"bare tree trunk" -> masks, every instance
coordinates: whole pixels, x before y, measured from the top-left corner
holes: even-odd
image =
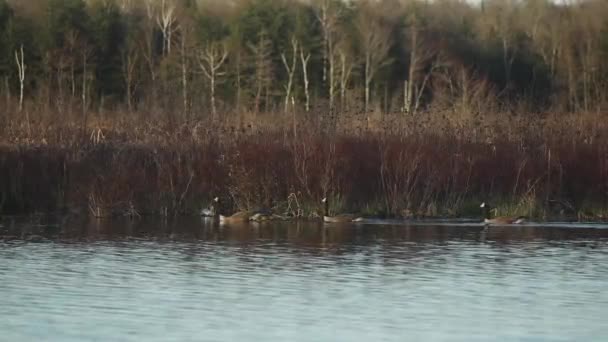
[[[364,109],[365,113],[367,113],[369,109],[370,90],[371,80],[372,82],[371,61],[371,55],[370,57],[371,52],[367,51],[366,52],[365,61],[365,65],[364,88]]]
[[[269,82],[265,82],[265,94],[264,103],[265,109],[264,107],[265,112],[269,112],[270,104],[269,98],[270,92]]]
[[[410,54],[410,60],[408,72],[408,79],[406,82],[406,88],[404,100],[404,109],[406,113],[410,113],[412,108],[412,101],[414,94],[414,87],[416,83],[416,72],[418,68],[418,35],[418,31],[415,23],[412,29],[411,47]]]
[[[47,52],[44,57],[44,63],[45,73],[47,77],[47,81],[45,85],[46,87],[44,105],[45,103],[45,110],[49,110],[51,104],[52,90],[53,69],[52,66],[50,54],[51,53]]]
[[[69,30],[66,35],[66,42],[68,51],[67,62],[62,51],[59,65],[60,71],[60,82],[59,86],[63,88],[63,73],[64,67],[69,67],[70,96],[68,101],[66,101],[68,106],[68,112],[72,115],[74,105],[77,101],[77,96],[76,67],[79,62],[76,56],[78,53],[81,41],[77,32],[73,30]],[[63,90],[61,90],[61,91],[63,95]]]
[[[305,109],[307,113],[310,109],[310,103],[309,84],[307,68],[308,62],[310,57],[310,53],[307,53],[305,57],[303,49],[300,49],[300,55],[301,63],[302,67],[305,97]]]
[[[289,108],[289,103],[294,76],[297,64],[298,42],[294,35],[291,40],[292,54],[292,58],[291,65],[289,65],[286,58],[284,53],[281,54],[281,58],[284,65],[286,69],[288,76],[288,81],[285,87],[285,95],[284,112],[287,113]]]
[[[414,115],[420,107],[423,94],[431,76],[437,66],[437,53],[435,49],[428,46],[420,38],[420,32],[418,28],[418,23],[415,18],[410,29],[411,34],[410,45],[409,63],[407,79],[404,83],[403,105],[402,112]],[[421,74],[430,62],[432,67],[425,72],[424,78],[420,81]]]
[[[185,33],[184,32],[181,38],[181,45],[180,43],[181,51],[180,49],[181,55],[182,87],[182,91],[183,109],[184,117],[187,117],[189,112],[188,99],[188,63],[187,59],[185,43],[186,39]]]
[[[151,42],[148,42],[145,51],[144,56],[148,70],[150,74],[151,88],[151,97],[152,105],[154,108],[157,101],[157,93],[156,74],[153,48],[151,45]]]
[[[462,97],[461,95],[461,114],[465,114],[470,108],[469,107],[469,81],[467,73],[465,68],[462,68],[461,71]]]
[[[346,81],[346,61],[345,54],[341,51],[339,52],[340,56],[341,67],[340,82],[340,108],[343,112],[344,110],[345,103]]]
[[[5,75],[4,80],[5,93],[6,101],[6,108],[10,108],[11,106],[11,92],[9,82],[9,77]]]
[[[583,55],[581,56],[583,72],[583,104],[585,111],[589,111],[593,100],[592,98],[594,78],[594,74],[593,70],[598,70],[599,68],[594,65],[593,58],[593,54],[596,50],[593,45],[593,37],[587,37],[584,44]]]
[[[133,105],[132,101],[134,84],[135,80],[135,71],[137,66],[138,60],[138,55],[136,50],[132,50],[126,52],[125,56],[123,56],[123,75],[125,83],[125,95],[127,103],[127,107],[130,112],[133,110]]]
[[[553,77],[555,76],[555,72],[558,55],[559,49],[559,47],[557,46],[552,49],[550,64],[550,76]]]
[[[388,82],[385,82],[384,87],[384,104],[383,109],[384,113],[388,113],[389,111],[389,95],[388,86]]]
[[[176,21],[175,6],[171,0],[171,4],[167,5],[166,0],[161,0],[161,11],[157,19],[157,23],[162,33],[163,37],[163,49],[162,51],[164,56],[165,56],[171,53],[172,37],[173,31],[175,30],[174,25]]]
[[[571,52],[567,52],[569,56],[566,56],[567,60],[568,85],[569,102],[570,110],[575,111],[579,109],[577,96],[576,93],[576,84],[574,74],[573,57],[571,56]]]
[[[23,45],[21,45],[19,52],[15,51],[15,59],[17,64],[18,70],[18,75],[20,83],[19,109],[19,112],[22,112],[23,108],[24,90],[25,72],[27,68],[24,61],[24,54]]]
[[[256,93],[255,98],[255,113],[259,112],[263,92],[266,87],[266,95],[268,94],[268,88],[267,83],[270,83],[271,65],[270,59],[271,49],[271,43],[267,37],[266,32],[262,31],[259,36],[259,42],[255,45],[250,45],[250,49],[254,52],[255,60]],[[268,103],[265,103],[266,107],[268,107]],[[265,99],[268,100],[268,95]]]
[[[340,104],[341,110],[345,110],[346,102],[346,90],[349,82],[353,67],[353,64],[348,62],[346,54],[343,50],[339,50],[338,52],[340,59],[340,64],[341,68],[340,73]]]
[[[83,116],[85,119],[84,123],[85,123],[84,129],[85,128],[86,130],[87,118],[87,54],[85,50],[83,53],[83,61],[82,59],[83,65],[82,86],[82,110]]]
[[[329,2],[328,0],[324,0],[321,6],[320,13],[317,14],[317,18],[321,23],[323,34],[323,39],[322,64],[323,62],[322,69],[322,81],[326,83],[327,77],[327,70],[328,48],[329,44],[328,43],[329,27],[328,14]]]
[[[258,77],[256,80],[256,93],[254,103],[254,109],[255,113],[259,113],[261,98],[263,87],[262,79]]]
[[[236,109],[238,112],[241,108],[241,53],[240,48],[237,52],[236,57],[236,83],[237,87],[236,96]]]
[[[421,103],[422,96],[430,78],[436,68],[436,63],[433,63],[431,70],[427,72],[420,86],[416,88],[416,99],[412,110],[412,114],[418,113],[417,112]]]
[[[364,106],[365,112],[369,111],[371,84],[374,77],[378,70],[388,63],[387,57],[390,46],[390,28],[372,15],[372,14],[362,11],[357,19],[356,26],[361,39],[361,43],[364,56],[364,72],[365,102]]]
[[[403,85],[403,99],[402,112],[405,113],[409,113],[409,109],[411,105],[411,101],[410,88],[408,79],[405,79]]]
[[[507,87],[508,85],[511,81],[511,72],[512,66],[514,59],[515,54],[511,52],[511,56],[509,56],[509,50],[510,52],[509,43],[507,37],[503,37],[502,39],[503,51],[503,60],[505,71],[506,83]]]
[[[73,105],[76,101],[76,90],[75,69],[75,65],[76,61],[74,61],[71,57],[70,66],[70,75],[71,91],[71,95],[69,105],[69,110],[70,116],[73,112]]]
[[[147,20],[145,24],[145,32],[141,50],[143,51],[143,55],[149,72],[151,81],[150,86],[151,94],[147,94],[151,103],[147,103],[153,108],[156,109],[158,87],[156,83],[157,76],[156,73],[156,63],[153,43],[154,37],[154,22],[155,14],[153,6],[156,0],[145,0],[147,17]]]
[[[218,76],[222,76],[224,73],[218,71],[224,63],[228,55],[228,52],[225,45],[221,45],[221,49],[216,43],[211,43],[200,53],[199,60],[199,64],[201,69],[210,82],[210,99],[212,110],[212,115],[215,120],[217,112],[215,96],[216,80]]]
[[[335,81],[335,76],[334,71],[335,67],[334,52],[334,38],[336,27],[338,23],[338,13],[331,8],[331,0],[322,0],[322,3],[317,13],[317,18],[321,25],[323,36],[323,82],[329,81],[328,89],[329,93],[329,103],[330,111],[333,110],[334,103]]]
[[[61,111],[63,111],[64,107],[65,96],[64,95],[64,72],[63,68],[64,68],[63,56],[62,55],[59,59],[59,65],[57,68],[57,80],[56,78],[57,85],[58,95],[55,102],[56,108]]]
[[[333,47],[330,47],[329,52],[329,105],[330,111],[333,111],[334,107],[335,93],[335,88],[336,84],[335,79],[335,64],[334,51]]]

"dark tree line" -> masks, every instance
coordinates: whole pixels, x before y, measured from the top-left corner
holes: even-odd
[[[41,108],[85,115],[90,111],[117,110],[152,112],[185,119],[245,110],[254,111],[332,110],[337,111],[376,111],[412,113],[436,109],[453,109],[467,111],[522,109],[529,111],[602,111],[608,103],[608,3],[602,0],[576,1],[566,6],[546,0],[485,0],[475,5],[457,0],[364,0],[343,2],[336,0],[236,0],[232,1],[194,0],[0,0],[0,90],[5,107],[17,111],[30,108]]]

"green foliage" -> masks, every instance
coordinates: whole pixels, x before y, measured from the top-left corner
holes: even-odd
[[[307,72],[312,106],[327,107],[329,86],[327,74],[329,68],[321,21],[321,5],[329,4],[332,40],[347,56],[353,70],[346,83],[347,108],[359,108],[362,101],[360,94],[364,81],[362,56],[365,48],[357,24],[363,12],[372,20],[387,24],[390,49],[372,83],[372,108],[382,108],[385,112],[400,111],[413,57],[417,62],[412,89],[414,98],[421,101],[419,110],[423,111],[462,102],[467,95],[476,100],[480,91],[492,90],[492,108],[524,105],[534,111],[583,109],[604,110],[608,104],[608,25],[603,18],[608,17],[608,5],[602,1],[589,1],[558,6],[547,1],[521,2],[494,0],[479,6],[461,1],[357,1],[235,0],[228,5],[220,1],[179,0],[160,2],[135,1],[125,8],[119,0],[44,0],[35,5],[25,2],[0,0],[0,77],[8,77],[9,84],[16,85],[14,52],[23,43],[28,73],[26,95],[38,94],[43,84],[52,93],[60,82],[74,98],[74,84],[85,77],[90,79],[92,102],[110,99],[118,106],[125,100],[125,53],[136,59],[138,100],[152,104],[165,103],[163,109],[172,109],[183,85],[190,86],[185,95],[193,111],[203,115],[207,108],[209,80],[201,73],[195,73],[200,47],[211,41],[226,41],[230,53],[220,71],[223,81],[217,85],[217,100],[227,110],[234,109],[237,90],[239,95],[239,108],[253,107],[251,94],[259,93],[253,49],[263,36],[267,41],[266,61],[268,68],[263,93],[265,108],[281,106],[288,76],[280,54],[290,56],[292,36],[296,38],[301,49],[310,54]],[[298,63],[291,88],[296,106],[301,108],[304,96],[303,73]],[[169,54],[162,53],[162,17],[169,8],[172,49]],[[332,56],[335,79],[341,72],[339,56]],[[418,34],[416,52],[411,45],[414,29]],[[342,96],[341,90],[334,84],[334,96]],[[182,41],[186,41],[183,57],[179,47]],[[456,74],[466,78],[468,83],[461,84]],[[478,105],[475,111],[482,112],[488,109]],[[83,64],[84,56],[87,62],[86,76]],[[189,71],[183,76],[183,62]]]
[[[0,68],[0,74],[6,74],[10,69],[9,65],[10,63],[12,53],[11,52],[13,45],[11,41],[12,39],[10,31],[11,22],[13,17],[13,12],[6,1],[7,0],[0,0]]]
[[[5,3],[0,2],[0,17],[4,18],[0,24],[3,28],[0,32],[0,77],[8,77],[13,87],[17,87],[16,76],[15,53],[23,45],[25,58],[29,76],[26,80],[26,85],[30,87],[34,87],[36,83],[42,76],[42,68],[40,64],[42,59],[41,42],[40,37],[36,37],[36,33],[40,31],[39,27],[35,26],[29,18],[16,15],[10,7],[5,7]]]
[[[314,10],[310,7],[306,6],[296,5],[293,10],[295,13],[293,14],[294,20],[294,33],[303,47],[309,51],[317,49],[320,43],[319,39],[321,36],[321,29],[319,25],[319,22],[315,16]]]
[[[6,0],[0,0],[0,30],[4,32],[7,28],[8,21],[12,18],[13,14],[13,10],[10,7]]]
[[[63,48],[66,43],[67,34],[73,32],[86,41],[90,33],[90,19],[86,7],[85,1],[81,0],[49,0],[48,5],[48,28],[49,42],[51,47]]]
[[[95,72],[97,89],[100,95],[115,95],[123,93],[123,82],[121,72],[122,66],[121,53],[126,43],[125,38],[127,34],[127,26],[118,7],[115,3],[106,1],[95,3],[91,9],[92,37],[95,49],[96,68]]]
[[[196,30],[197,38],[200,42],[205,43],[216,41],[220,41],[224,39],[230,35],[230,29],[228,25],[220,18],[214,15],[204,13],[197,16],[197,28]]]
[[[263,0],[254,0],[244,10],[238,19],[243,41],[246,44],[256,44],[263,32],[273,45],[273,51],[275,55],[280,51],[282,47],[287,46],[290,35],[294,32],[294,19],[291,12],[283,1]]]

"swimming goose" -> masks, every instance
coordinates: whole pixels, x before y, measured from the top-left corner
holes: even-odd
[[[229,216],[219,215],[219,222],[222,223],[243,223],[249,221],[249,220],[251,216],[251,212],[247,211],[241,211],[233,214]]]
[[[252,214],[249,219],[251,221],[259,222],[264,221],[268,221],[274,219],[274,216],[271,210],[262,208],[264,209],[259,209],[252,212]]]
[[[329,202],[327,198],[323,198],[321,203],[324,203],[324,212],[323,221],[327,223],[337,223],[358,222],[363,221],[363,218],[352,214],[340,214],[333,216],[329,216]]]
[[[510,224],[520,224],[525,222],[526,218],[525,216],[512,217],[506,216],[498,216],[490,219],[490,213],[493,212],[496,214],[497,210],[496,208],[492,208],[484,202],[480,206],[484,211],[484,223],[489,224],[503,225]]]
[[[229,216],[224,216],[226,215],[219,214],[219,209],[214,212],[216,216],[217,215],[219,219],[220,224],[235,223],[243,223],[248,221],[252,214],[252,212],[248,211],[239,211]],[[215,197],[214,201],[218,207],[219,208],[219,198]]]
[[[200,214],[201,216],[206,217],[215,217],[216,215],[217,210],[216,207],[219,203],[219,198],[217,197],[215,197],[209,207],[201,209]]]

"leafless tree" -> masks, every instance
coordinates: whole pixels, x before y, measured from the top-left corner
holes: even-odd
[[[288,63],[285,53],[281,53],[281,58],[287,72],[288,78],[287,84],[285,86],[285,97],[284,110],[286,114],[288,112],[289,104],[294,78],[297,63],[299,44],[297,38],[294,36],[292,36],[291,41],[291,63]]]
[[[364,69],[365,102],[364,107],[366,113],[369,109],[370,99],[370,92],[371,84],[377,72],[383,67],[387,65],[390,61],[387,57],[391,42],[390,38],[391,28],[376,14],[372,13],[367,4],[360,9],[356,24],[359,35],[362,48]]]
[[[158,85],[157,84],[157,59],[155,55],[153,40],[154,39],[155,19],[156,14],[154,5],[157,0],[145,0],[146,18],[143,27],[143,37],[139,40],[140,48],[148,70],[150,79],[149,88],[151,93],[148,97],[152,102],[152,107],[154,107],[157,102]]]
[[[195,35],[195,24],[192,18],[182,13],[180,17],[179,30],[179,44],[180,48],[179,53],[180,60],[179,61],[181,72],[181,81],[183,109],[183,112],[186,118],[190,111],[191,102],[189,98],[189,92],[191,68],[193,63],[193,59],[196,59],[196,52],[194,35]]]
[[[401,111],[408,113],[415,114],[420,106],[422,96],[436,67],[434,60],[436,56],[435,49],[424,42],[421,35],[421,30],[417,18],[413,16],[407,34],[409,37],[409,62],[407,79],[404,82],[403,106]],[[431,66],[429,69],[429,63]]]
[[[249,49],[252,51],[254,59],[255,75],[255,112],[259,112],[262,93],[265,88],[268,93],[268,87],[272,77],[271,46],[271,41],[268,39],[266,31],[260,32],[257,44],[249,44]]]
[[[307,113],[310,109],[310,97],[309,88],[308,67],[308,63],[310,59],[310,53],[305,53],[303,48],[301,48],[300,51],[300,58],[302,69],[303,80],[305,99],[305,110]]]
[[[137,50],[134,46],[129,46],[126,50],[122,55],[122,71],[123,77],[125,84],[125,95],[127,103],[127,107],[130,112],[133,108],[132,100],[133,102],[133,95],[136,82],[136,72],[138,67],[139,59],[139,54]]]
[[[320,23],[322,29],[323,43],[323,71],[323,82],[329,81],[328,86],[330,110],[333,109],[335,93],[335,40],[336,32],[339,22],[339,13],[333,0],[320,0],[320,4],[317,5],[316,10],[317,19]]]
[[[88,69],[89,65],[89,59],[93,54],[93,50],[89,45],[84,44],[81,49],[80,54],[82,65],[82,71],[83,69],[82,78],[81,103],[82,107],[82,112],[85,119],[85,129],[88,116],[87,118],[88,110],[88,94],[90,85],[88,81],[91,76]]]
[[[347,53],[344,48],[339,48],[337,53],[339,57],[340,67],[339,86],[340,84],[340,106],[343,111],[346,104],[346,90],[352,74],[354,63]]]
[[[19,51],[15,51],[15,58],[18,70],[18,76],[20,85],[19,108],[19,112],[23,111],[24,88],[25,75],[27,67],[25,63],[24,56],[23,44],[21,44]]]
[[[212,42],[199,52],[199,65],[203,73],[208,79],[210,83],[209,92],[213,118],[215,118],[217,113],[216,104],[216,98],[215,94],[216,84],[218,80],[218,77],[222,76],[226,73],[219,71],[228,56],[228,51],[225,44],[216,42]]]
[[[156,18],[157,25],[158,25],[162,33],[163,37],[163,55],[167,55],[171,52],[172,40],[173,33],[176,31],[176,7],[174,2],[170,0],[161,0],[159,12]]]

